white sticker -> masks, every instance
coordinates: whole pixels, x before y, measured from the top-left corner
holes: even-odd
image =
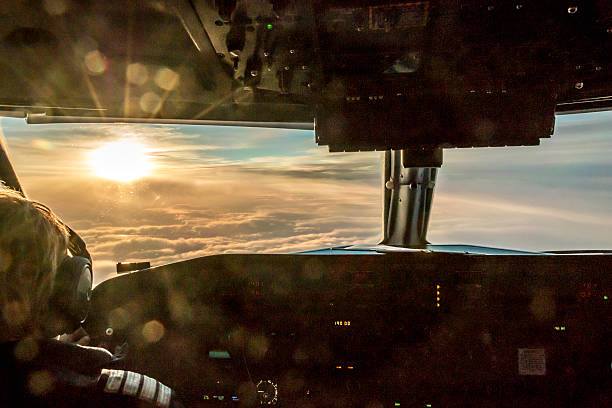
[[[157,383],[156,380],[147,376],[144,376],[143,384],[139,398],[151,402],[155,401],[154,400]]]
[[[545,349],[541,348],[535,349],[528,349],[518,349],[518,365],[519,375],[546,375],[546,362]]]
[[[128,395],[134,396],[137,394],[139,386],[140,386],[141,374],[136,373],[129,371],[127,374],[126,381],[123,388],[123,394]]]
[[[108,379],[104,389],[105,392],[110,393],[117,393],[121,385],[125,372],[122,370],[102,370],[102,374],[108,374]]]
[[[157,401],[156,405],[157,407],[168,408],[169,406],[171,395],[171,389],[165,385],[161,383],[159,383],[159,389],[157,397]]]

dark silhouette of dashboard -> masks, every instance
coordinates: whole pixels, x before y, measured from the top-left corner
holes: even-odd
[[[530,406],[604,406],[610,402],[611,352],[610,274],[612,257],[604,255],[530,255],[510,256],[420,252],[362,255],[220,255],[200,258],[123,275],[99,284],[95,289],[87,329],[95,340],[113,349],[127,340],[131,349],[121,366],[149,374],[175,388],[188,404],[199,406],[209,405],[306,407],[333,406],[369,407]]]

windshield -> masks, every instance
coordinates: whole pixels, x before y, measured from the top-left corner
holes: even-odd
[[[23,120],[4,118],[1,123],[12,161],[28,196],[49,206],[85,239],[94,260],[96,284],[114,275],[117,261],[150,261],[153,266],[200,256],[231,252],[289,253],[339,245],[377,244],[381,239],[382,184],[380,152],[328,153],[327,148],[315,146],[313,131],[203,126],[131,125],[25,125]],[[612,167],[611,112],[557,116],[555,134],[535,147],[448,149],[444,151],[444,163],[439,173],[427,240],[437,244],[472,244],[528,250],[598,249],[611,248]]]

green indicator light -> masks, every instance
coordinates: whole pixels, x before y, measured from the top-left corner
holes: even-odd
[[[394,405],[395,406],[400,406],[400,403],[399,402],[395,402]]]
[[[606,295],[604,295],[603,298],[604,300],[608,300],[608,296]]]
[[[274,27],[273,26],[272,24],[267,24],[267,29],[270,30]]]
[[[430,404],[426,404],[426,406],[427,408],[431,408],[433,406]]]

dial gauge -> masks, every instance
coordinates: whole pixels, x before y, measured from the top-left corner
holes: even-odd
[[[262,405],[275,405],[278,400],[278,389],[277,384],[270,380],[260,380],[256,385],[258,399]]]

